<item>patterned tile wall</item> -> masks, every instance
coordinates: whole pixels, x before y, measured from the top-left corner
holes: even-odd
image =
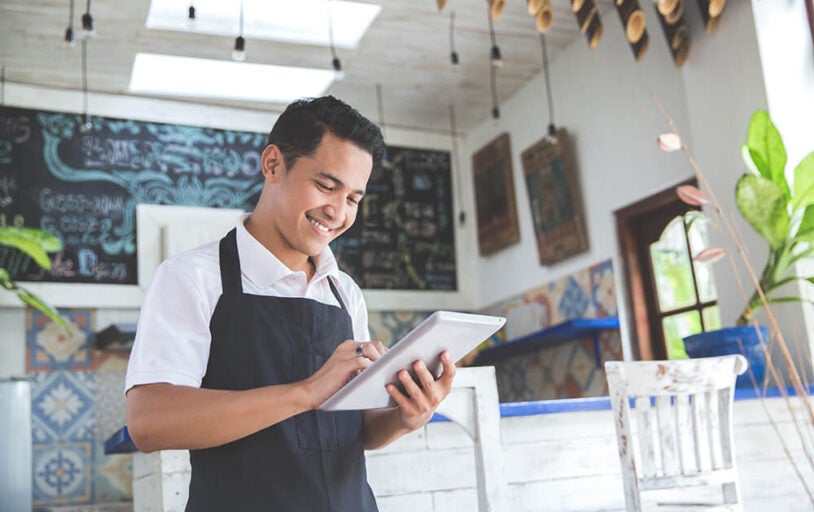
[[[29,311],[27,321],[26,367],[32,386],[33,492],[34,507],[88,504],[132,499],[132,455],[106,456],[103,449],[104,440],[125,423],[125,405],[122,393],[127,360],[127,355],[94,350],[93,346],[95,326],[94,312],[90,310],[74,309],[60,312],[72,329],[72,334],[66,334],[54,323],[37,311]]]
[[[568,320],[580,318],[601,318],[617,315],[616,293],[611,259],[573,274],[529,290],[521,294],[483,309],[481,313],[507,316],[507,324],[496,337],[497,342],[501,343]],[[501,402],[570,398],[607,395],[608,391],[603,369],[596,364],[592,338],[587,337],[545,348],[531,354],[507,358],[496,363],[499,395]],[[622,359],[621,339],[618,329],[599,333],[600,356],[602,361]]]

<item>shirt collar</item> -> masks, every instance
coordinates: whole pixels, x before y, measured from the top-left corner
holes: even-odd
[[[261,289],[269,287],[285,277],[295,273],[284,264],[270,251],[245,229],[245,222],[251,214],[247,213],[242,216],[236,226],[236,239],[242,275],[252,282]],[[330,275],[337,279],[339,271],[338,265],[330,247],[326,247],[320,254],[312,258],[316,267],[316,272],[311,282],[315,282]]]

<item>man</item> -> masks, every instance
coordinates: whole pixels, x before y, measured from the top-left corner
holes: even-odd
[[[262,157],[263,189],[255,210],[221,240],[170,258],[159,267],[144,301],[127,375],[127,424],[133,440],[141,450],[190,449],[192,473],[187,511],[377,511],[377,507],[366,477],[364,450],[381,447],[424,425],[451,388],[455,368],[447,353],[442,354],[443,374],[437,381],[420,361],[413,368],[420,385],[404,370],[398,375],[406,393],[389,384],[387,390],[399,408],[366,411],[324,412],[315,409],[386,350],[380,341],[369,342],[366,307],[360,289],[337,265],[328,244],[353,224],[369,178],[385,152],[380,129],[349,106],[332,97],[295,101],[282,113],[271,132]]]

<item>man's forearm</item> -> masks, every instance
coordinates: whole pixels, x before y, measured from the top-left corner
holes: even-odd
[[[247,436],[312,408],[304,388],[300,383],[271,386],[242,391],[213,390],[159,383],[133,387],[127,394],[127,425],[132,438],[140,450],[147,452],[164,449],[198,449],[218,446]]]

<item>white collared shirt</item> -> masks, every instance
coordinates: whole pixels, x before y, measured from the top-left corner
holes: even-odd
[[[160,382],[199,387],[207,369],[211,339],[209,327],[211,318],[222,291],[219,263],[219,240],[168,258],[158,267],[148,289],[140,312],[135,340],[127,369],[125,391],[136,385]],[[328,277],[332,277],[353,324],[354,340],[370,341],[366,305],[360,289],[350,276],[339,270],[332,251],[328,247],[314,260],[317,271],[309,283],[304,272],[290,270],[245,229],[244,222],[248,214],[237,224],[236,240],[240,259],[243,293],[268,296],[309,298],[330,305],[339,305],[331,290]]]

